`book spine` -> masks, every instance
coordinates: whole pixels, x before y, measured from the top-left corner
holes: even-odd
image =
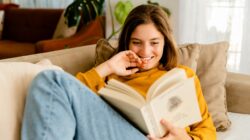
[[[146,124],[147,128],[149,134],[154,136],[158,136],[158,129],[153,115],[152,112],[151,106],[148,104],[144,106],[141,110],[144,120],[145,124]]]

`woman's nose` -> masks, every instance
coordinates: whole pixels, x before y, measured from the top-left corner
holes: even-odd
[[[141,48],[140,53],[143,57],[147,57],[150,53],[151,52],[150,47],[150,45],[146,43],[142,45],[144,46],[142,47]]]

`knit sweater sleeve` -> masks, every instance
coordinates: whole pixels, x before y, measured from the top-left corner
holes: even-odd
[[[96,68],[93,68],[88,71],[84,73],[80,72],[76,74],[76,78],[80,80],[81,82],[87,86],[96,93],[97,93],[97,91],[101,88],[105,86],[105,82],[103,78],[100,77],[100,76],[95,69]]]
[[[208,107],[205,99],[203,95],[200,83],[198,78],[194,72],[189,68],[184,68],[186,71],[188,77],[194,76],[195,78],[194,82],[195,82],[197,97],[199,105],[202,118],[202,121],[199,122],[192,125],[187,128],[186,128],[188,133],[192,138],[194,140],[216,140],[216,130],[213,123],[212,119],[209,112],[208,111]]]

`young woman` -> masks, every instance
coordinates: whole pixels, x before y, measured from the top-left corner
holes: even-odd
[[[76,76],[81,82],[67,74],[60,71],[54,71],[50,70],[41,72],[33,81],[27,98],[22,129],[22,139],[25,140],[85,140],[140,140],[148,139],[153,140],[211,140],[216,139],[216,132],[200,87],[199,81],[191,69],[178,64],[176,46],[169,23],[167,16],[159,7],[151,5],[141,5],[131,11],[126,20],[119,39],[119,46],[118,53],[110,59],[96,67],[84,73],[79,72]],[[145,135],[138,130],[115,111],[95,93],[102,87],[105,86],[105,81],[111,78],[119,80],[131,86],[138,91],[145,97],[148,89],[155,80],[176,66],[185,70],[188,77],[195,76],[195,82],[198,100],[202,117],[202,121],[185,128],[178,128],[174,126],[166,120],[161,121],[162,125],[168,130],[165,136],[161,138],[156,138],[149,135]]]

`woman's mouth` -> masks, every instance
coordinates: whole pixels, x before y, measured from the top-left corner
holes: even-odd
[[[153,58],[153,56],[149,57],[140,57],[140,58],[143,62],[147,62]]]

